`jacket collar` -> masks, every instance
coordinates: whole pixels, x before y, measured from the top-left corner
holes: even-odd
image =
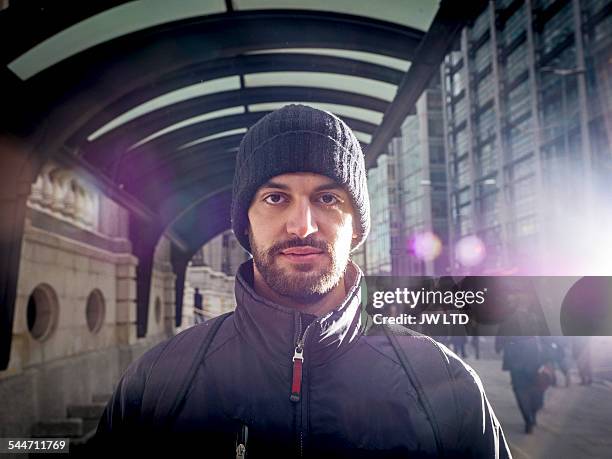
[[[318,317],[273,302],[257,294],[253,287],[253,259],[241,264],[236,275],[235,290],[237,305],[235,312],[235,323],[239,333],[258,351],[263,351],[273,359],[286,366],[290,366],[298,338],[304,331],[307,325],[313,322],[308,332],[304,346],[304,358],[315,364],[322,364],[334,358],[349,349],[363,332],[364,325],[361,303],[361,282],[364,274],[357,265],[349,261],[344,278],[347,295],[339,306],[322,316]]]

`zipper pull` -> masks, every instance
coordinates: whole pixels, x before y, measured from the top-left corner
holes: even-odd
[[[295,349],[295,352],[293,358],[293,368],[292,383],[290,399],[293,402],[297,402],[300,400],[301,390],[302,375],[303,355],[303,348],[298,344]]]
[[[246,447],[248,436],[248,427],[243,424],[238,434],[237,444],[236,449],[236,459],[245,459],[246,455]]]

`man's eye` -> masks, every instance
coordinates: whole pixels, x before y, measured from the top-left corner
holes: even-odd
[[[331,194],[323,194],[325,195],[321,195],[319,199],[325,204],[326,204],[330,205],[339,203],[339,200],[335,195]]]
[[[282,195],[278,194],[270,194],[264,198],[264,201],[269,204],[277,204],[281,203],[284,198]]]

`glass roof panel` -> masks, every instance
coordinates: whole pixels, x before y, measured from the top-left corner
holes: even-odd
[[[262,103],[249,105],[249,112],[266,111],[270,111],[275,110],[289,104],[303,104],[331,112],[342,118],[344,116],[362,120],[374,123],[378,125],[382,120],[382,113],[350,106],[335,104],[330,104],[290,101],[286,102]],[[372,135],[361,131],[354,130],[355,136],[362,142],[368,144],[371,142]],[[368,113],[376,115],[378,121],[374,120],[371,114],[369,119],[357,115],[367,115]]]
[[[357,107],[346,105],[308,102],[294,101],[284,102],[262,103],[249,105],[249,111],[253,112],[262,111],[270,111],[275,110],[289,104],[302,104],[310,106],[333,113],[340,117],[349,117],[378,125],[382,123],[383,113]]]
[[[438,8],[439,0],[381,0],[377,1],[367,0],[335,0],[331,2],[327,0],[310,0],[306,2],[302,0],[233,0],[234,10],[272,9],[291,9],[314,10],[349,14],[396,23],[405,26],[413,27],[424,31],[428,29]]]
[[[187,126],[208,120],[232,115],[241,114],[245,112],[244,106],[238,106],[225,109],[213,111],[196,116],[171,125],[144,138],[129,148],[130,149],[135,148],[163,135]]]
[[[329,73],[311,72],[261,72],[263,73],[249,74],[244,76],[246,87],[276,86],[291,86],[323,88],[344,91],[348,89],[352,92],[379,98],[391,102],[395,95],[397,87],[392,84],[359,77]]]
[[[181,150],[204,142],[220,138],[238,134],[246,133],[247,128],[239,128],[230,130],[214,134],[194,140],[180,146],[177,150]]]
[[[359,141],[366,144],[370,144],[372,139],[372,135],[359,131],[354,131],[355,135]]]
[[[32,48],[11,62],[7,67],[23,80],[27,79],[45,69],[69,57],[94,46],[124,35],[162,24],[197,16],[226,12],[224,0],[183,0],[175,2],[164,0],[131,1],[86,19],[56,34]]]
[[[240,89],[240,81],[239,76],[231,76],[203,82],[178,89],[157,97],[140,105],[135,107],[119,116],[97,130],[86,139],[92,141],[104,134],[130,121],[160,108],[167,106],[189,99],[209,94],[226,91]]]
[[[281,49],[272,49],[253,51],[246,54],[292,53],[300,53],[331,56],[345,58],[381,65],[405,72],[409,69],[410,65],[409,61],[404,60],[368,52],[338,49],[336,48],[285,48]]]

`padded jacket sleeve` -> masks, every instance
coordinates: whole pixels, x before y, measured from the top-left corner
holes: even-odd
[[[453,354],[449,358],[456,385],[462,418],[459,437],[459,452],[461,457],[506,459],[512,457],[501,426],[487,397],[481,380],[475,370]]]
[[[167,340],[156,345],[142,356],[130,364],[122,376],[100,419],[92,444],[97,447],[102,448],[130,437],[134,438],[139,431],[140,413],[142,398],[146,381],[152,367],[155,363],[166,345]]]

